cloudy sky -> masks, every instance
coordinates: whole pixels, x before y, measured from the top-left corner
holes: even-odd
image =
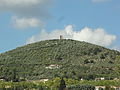
[[[114,49],[120,50],[120,0],[0,0],[0,53],[10,50],[23,45],[36,42],[41,40],[52,39],[58,39],[59,35],[63,35],[64,38],[68,39],[72,39],[82,41],[84,41]]]

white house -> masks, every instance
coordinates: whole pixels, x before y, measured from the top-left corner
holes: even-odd
[[[48,69],[56,69],[60,67],[60,66],[56,64],[52,64],[47,67],[45,68]]]
[[[99,77],[101,78],[95,78],[96,81],[102,80],[106,80],[105,79],[104,77]]]

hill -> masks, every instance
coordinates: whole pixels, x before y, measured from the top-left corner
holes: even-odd
[[[9,81],[10,80],[12,80],[16,78],[25,78],[31,80],[36,80],[46,78],[50,79],[55,77],[59,77],[62,76],[67,78],[82,79],[80,78],[89,79],[93,79],[97,77],[105,77],[110,79],[111,78],[119,77],[120,73],[120,52],[113,50],[108,49],[100,46],[84,42],[77,41],[73,40],[68,40],[64,39],[60,40],[55,39],[57,40],[50,40],[42,41],[35,43],[26,45],[22,47],[19,47],[13,50],[0,54],[0,77],[3,78],[4,78]]]

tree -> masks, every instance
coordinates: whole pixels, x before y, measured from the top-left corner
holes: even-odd
[[[100,59],[105,59],[105,55],[103,54],[101,54],[100,57]]]
[[[12,70],[11,79],[13,82],[18,82],[19,81],[17,77],[16,69],[15,68]]]
[[[60,82],[60,85],[59,90],[63,90],[67,87],[66,86],[64,79],[62,78]]]

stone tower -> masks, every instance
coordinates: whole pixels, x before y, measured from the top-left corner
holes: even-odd
[[[64,36],[60,35],[60,39],[63,39],[63,37]]]

